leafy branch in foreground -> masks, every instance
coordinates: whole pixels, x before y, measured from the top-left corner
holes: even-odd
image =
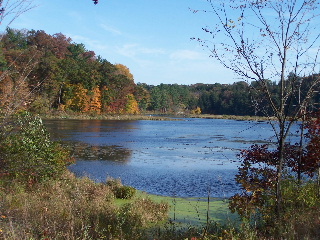
[[[0,160],[0,175],[2,180],[15,180],[32,185],[35,183],[58,177],[66,170],[66,166],[72,163],[73,161],[68,151],[59,144],[50,140],[50,136],[39,117],[34,116],[27,112],[22,112],[11,119],[10,124],[6,125],[4,132],[1,132],[0,144],[0,151],[1,155]]]
[[[252,224],[255,223],[263,234],[274,234],[279,237],[289,238],[285,234],[284,227],[291,227],[292,235],[304,228],[308,231],[300,234],[298,238],[303,238],[311,234],[311,236],[319,236],[319,233],[311,233],[313,228],[318,228],[317,217],[311,221],[308,216],[315,210],[320,210],[320,184],[319,179],[320,153],[320,122],[319,113],[316,113],[317,118],[310,117],[304,126],[307,131],[304,137],[306,145],[301,148],[300,143],[293,144],[285,143],[284,160],[285,160],[283,180],[284,187],[282,189],[283,203],[281,218],[277,217],[274,211],[276,204],[277,167],[279,159],[279,149],[273,149],[266,145],[253,145],[248,149],[242,151],[240,155],[242,162],[235,180],[242,186],[242,192],[233,196],[230,202],[230,208],[232,212],[237,212],[241,217],[244,223]],[[305,214],[305,220],[300,222],[296,220],[302,218]],[[308,227],[304,227],[306,220],[309,220]],[[313,178],[317,174],[318,182]],[[293,224],[293,221],[295,226],[289,226],[289,223]]]

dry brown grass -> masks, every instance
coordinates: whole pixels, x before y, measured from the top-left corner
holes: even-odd
[[[88,120],[92,120],[90,119],[99,120],[154,120],[158,121],[169,120],[177,120],[175,119],[165,115],[142,114],[93,114],[89,114],[70,112],[53,112],[55,113],[43,115],[42,118],[45,119],[69,119]]]
[[[87,178],[77,179],[71,173],[66,173],[63,178],[58,181],[49,181],[33,187],[32,189],[26,189],[17,184],[12,184],[10,189],[2,189],[1,193],[0,224],[0,239],[100,239],[137,239],[141,236],[144,226],[153,221],[154,222],[166,218],[168,210],[167,205],[158,204],[151,201],[140,207],[145,200],[137,200],[132,203],[120,207],[115,204],[113,192],[106,184],[96,183]]]

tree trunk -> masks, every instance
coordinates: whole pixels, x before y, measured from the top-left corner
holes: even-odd
[[[279,142],[279,160],[277,170],[277,175],[276,194],[276,215],[279,219],[282,209],[282,177],[284,161],[284,143],[285,137],[284,139],[283,130],[285,130],[281,128],[281,130]]]
[[[318,168],[318,175],[317,179],[318,189],[318,195],[320,198],[320,165]]]

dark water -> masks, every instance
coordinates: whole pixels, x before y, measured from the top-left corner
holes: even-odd
[[[207,196],[209,191],[211,197],[229,197],[239,190],[234,180],[239,162],[237,155],[241,149],[245,149],[254,143],[261,143],[274,141],[272,128],[265,122],[258,122],[210,119],[182,119],[178,121],[117,121],[95,120],[51,120],[45,122],[54,137],[64,141],[68,141],[75,149],[76,164],[69,167],[78,176],[88,176],[98,181],[105,181],[108,176],[121,179],[123,183],[153,194],[184,197],[202,197]]]

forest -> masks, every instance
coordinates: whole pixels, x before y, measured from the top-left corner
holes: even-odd
[[[89,50],[81,43],[76,43],[70,38],[60,33],[51,35],[39,30],[19,30],[7,28],[1,37],[0,67],[2,80],[0,84],[0,104],[2,109],[23,109],[37,113],[44,114],[55,111],[60,111],[95,114],[137,114],[149,112],[168,114],[191,114],[242,115],[258,116],[262,114],[261,110],[269,105],[265,102],[255,102],[257,91],[251,91],[255,86],[254,82],[239,81],[232,84],[213,83],[209,84],[200,83],[191,85],[163,84],[155,86],[144,83],[135,83],[134,77],[127,66],[120,64],[113,64]],[[279,91],[279,85],[270,81],[268,83],[274,98],[277,99]],[[315,95],[313,102],[319,102],[319,96]],[[292,74],[288,78],[299,77]],[[303,89],[301,87],[301,94],[305,94]],[[297,104],[299,99],[293,99]]]

